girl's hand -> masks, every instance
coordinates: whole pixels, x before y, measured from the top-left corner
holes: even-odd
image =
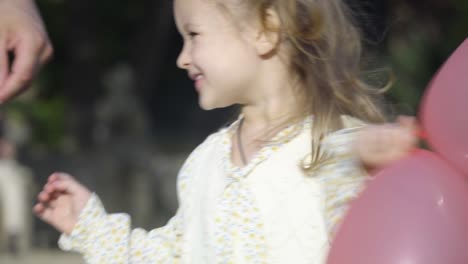
[[[377,125],[373,125],[363,129],[357,137],[355,148],[357,154],[365,168],[370,172],[402,158],[409,154],[415,147],[418,141],[417,132],[417,127],[414,117],[401,117],[398,118],[396,123]]]
[[[76,223],[81,212],[82,211],[91,195],[91,192],[85,187],[79,183],[70,175],[63,173],[54,173],[48,177],[48,181],[38,196],[38,202],[33,209],[36,215],[41,219],[54,227],[59,231],[68,234],[70,234]]]

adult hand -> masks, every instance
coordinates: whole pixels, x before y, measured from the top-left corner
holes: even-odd
[[[38,202],[33,209],[36,215],[42,220],[56,228],[59,231],[68,234],[70,234],[78,220],[80,213],[84,208],[92,193],[85,187],[78,182],[70,175],[63,173],[53,173],[49,178],[43,189],[38,196]]]
[[[40,67],[50,59],[53,53],[53,49],[41,18],[33,0],[0,0],[0,103],[7,101],[28,87],[35,74],[39,71]],[[9,59],[9,53],[14,56],[11,65]]]

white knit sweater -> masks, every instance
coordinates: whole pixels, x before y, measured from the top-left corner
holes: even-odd
[[[278,134],[274,142],[261,149],[246,167],[238,168],[231,163],[231,139],[238,122],[208,137],[190,156],[179,173],[178,180],[179,210],[166,226],[149,231],[138,229],[131,230],[130,216],[123,214],[107,214],[97,196],[93,195],[82,212],[79,221],[70,235],[62,235],[58,243],[63,250],[72,250],[82,253],[88,263],[296,263],[324,263],[329,246],[329,238],[342,218],[350,202],[361,190],[366,178],[358,163],[349,151],[356,129],[356,122],[347,122],[349,127],[331,134],[322,144],[334,157],[332,161],[324,165],[315,176],[306,176],[299,165],[307,158],[311,148],[311,117],[303,122],[289,127]]]

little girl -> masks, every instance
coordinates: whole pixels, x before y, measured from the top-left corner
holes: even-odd
[[[175,22],[184,40],[184,47],[176,63],[194,80],[201,107],[207,110],[239,104],[242,110],[238,120],[210,136],[189,156],[178,176],[179,210],[166,226],[149,231],[131,228],[130,216],[123,214],[108,214],[97,196],[65,173],[53,173],[38,198],[40,202],[33,208],[39,217],[62,232],[59,244],[62,249],[80,252],[89,263],[324,263],[331,240],[350,202],[363,187],[368,170],[377,168],[405,155],[415,142],[411,120],[402,120],[400,124],[364,125],[381,123],[385,120],[373,99],[377,93],[359,79],[360,44],[358,31],[351,22],[349,11],[340,0],[174,0]]]

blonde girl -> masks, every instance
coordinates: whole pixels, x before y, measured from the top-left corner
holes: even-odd
[[[34,209],[38,216],[62,232],[59,244],[62,249],[80,252],[89,263],[324,263],[331,240],[350,202],[364,186],[367,170],[377,168],[405,155],[414,143],[412,120],[404,120],[398,124],[375,125],[385,121],[375,101],[378,92],[360,80],[361,37],[351,18],[350,12],[341,0],[174,0],[174,10],[176,25],[184,40],[184,46],[177,61],[178,66],[187,71],[199,95],[199,105],[206,110],[236,105],[241,105],[241,114],[235,122],[208,137],[188,158],[178,176],[179,210],[166,226],[149,231],[131,228],[130,216],[123,214],[108,214],[97,196],[65,173],[53,173],[38,197],[39,202]]]

